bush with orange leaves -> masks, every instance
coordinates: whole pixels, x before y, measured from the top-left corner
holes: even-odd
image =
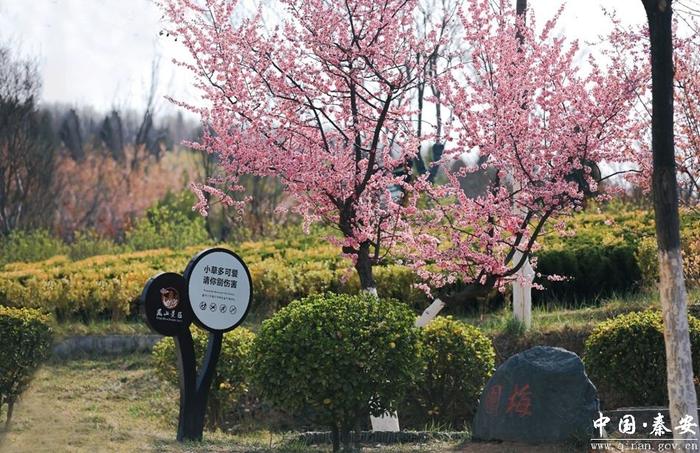
[[[184,151],[167,152],[162,159],[139,156],[133,147],[126,147],[125,158],[119,161],[103,150],[90,150],[83,161],[77,161],[67,156],[60,157],[56,166],[56,180],[55,193],[57,205],[55,220],[55,232],[63,237],[70,237],[76,231],[92,230],[101,235],[119,239],[136,219],[169,191],[176,192],[183,190],[188,182],[187,176],[196,174],[197,168],[190,152]]]

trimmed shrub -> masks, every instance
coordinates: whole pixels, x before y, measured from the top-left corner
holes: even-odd
[[[411,393],[410,407],[424,414],[422,418],[443,426],[447,424],[455,428],[461,427],[472,419],[478,405],[478,401],[481,391],[495,369],[495,352],[491,340],[475,327],[449,317],[438,317],[421,330],[421,337],[423,368],[422,375]]]
[[[9,263],[0,272],[0,305],[35,308],[53,312],[58,319],[122,319],[136,314],[136,300],[147,280],[156,273],[183,269],[190,258],[206,246],[200,245],[177,250],[161,249],[90,257],[74,262],[64,255],[35,263]],[[333,291],[353,294],[359,292],[359,280],[349,261],[341,258],[336,247],[328,245],[319,245],[301,250],[298,244],[280,241],[262,241],[237,244],[234,249],[242,255],[250,270],[253,278],[254,308],[256,315],[270,314],[294,300],[310,295]],[[410,287],[412,273],[407,267],[395,265],[378,268],[378,277],[381,295],[391,294],[408,303],[421,306],[419,300],[425,300],[425,295]]]
[[[20,309],[0,306],[0,410],[7,405],[6,426],[10,424],[14,405],[18,398],[28,386],[37,368],[50,355],[52,342],[52,332],[49,317],[36,310],[28,309]]]
[[[239,421],[244,418],[247,409],[253,399],[249,393],[248,377],[250,366],[250,351],[255,335],[248,329],[239,327],[223,335],[222,347],[207,403],[207,413],[206,424],[211,429],[224,428],[226,424]],[[168,337],[159,341],[154,347],[152,354],[158,376],[178,389],[179,383],[174,338]],[[208,333],[193,327],[192,332],[195,349],[195,356],[200,358],[205,356],[208,340]]]
[[[414,327],[415,315],[405,304],[391,299],[378,299],[366,294],[353,296],[328,293],[294,301],[264,322],[253,346],[254,366],[252,370],[252,378],[262,397],[278,407],[296,414],[306,414],[317,423],[331,428],[336,450],[341,440],[346,445],[349,441],[349,434],[368,413],[377,416],[394,409],[414,381],[419,365],[418,330]]]
[[[537,271],[544,275],[554,274],[569,277],[565,282],[550,282],[543,279],[538,280],[547,290],[533,293],[536,302],[556,298],[560,304],[575,305],[606,296],[634,291],[641,287],[654,287],[658,278],[655,236],[654,210],[645,210],[614,203],[595,212],[591,210],[571,216],[566,222],[563,229],[556,225],[549,235],[542,236],[542,247],[536,254],[538,261]],[[684,268],[689,286],[697,286],[700,282],[700,211],[690,209],[681,211],[681,232],[683,239]],[[569,237],[561,231],[575,231],[576,235]]]
[[[638,288],[642,277],[635,255],[636,248],[622,241],[610,244],[597,244],[540,251],[537,255],[537,272],[546,275],[558,275],[566,277],[565,281],[550,282],[540,277],[537,281],[547,289],[543,292],[537,290],[533,294],[537,302],[545,298],[559,300],[571,305],[618,293],[628,293]]]
[[[667,403],[666,360],[661,314],[655,310],[626,314],[601,323],[592,332],[585,344],[584,360],[589,376],[599,389],[606,407],[642,405],[648,406],[663,405]],[[690,332],[694,374],[698,375],[700,364],[698,357],[700,350],[700,321],[690,315]]]
[[[688,228],[682,231],[682,253],[685,282],[688,287],[696,287],[700,286],[700,229],[694,229]],[[659,278],[658,269],[658,250],[655,237],[650,237],[641,241],[635,255],[637,261],[641,270],[642,280],[644,287],[648,289],[655,289],[658,283]]]

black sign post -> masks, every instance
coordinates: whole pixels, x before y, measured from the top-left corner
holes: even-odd
[[[248,314],[252,297],[252,283],[249,270],[240,257],[229,250],[221,248],[211,248],[201,252],[190,261],[183,276],[175,273],[162,273],[148,280],[141,297],[147,323],[152,330],[163,335],[174,337],[176,348],[180,386],[180,406],[177,441],[202,440],[208,394],[213,380],[222,345],[223,334],[240,325]],[[193,338],[189,327],[193,319],[196,324],[209,332],[207,349],[199,373],[197,369]]]

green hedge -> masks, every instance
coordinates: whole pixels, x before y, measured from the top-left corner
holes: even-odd
[[[563,228],[549,223],[548,230],[542,240],[542,247],[536,254],[538,264],[537,271],[543,276],[536,280],[545,287],[546,291],[538,291],[533,294],[536,304],[552,300],[565,305],[577,305],[615,294],[623,294],[643,288],[655,287],[656,281],[656,257],[654,213],[650,210],[643,210],[613,203],[597,214],[595,205],[589,212],[578,213],[566,220],[563,231],[576,231],[575,237],[559,234]],[[681,215],[681,229],[684,240],[685,270],[690,285],[700,285],[700,213],[694,210],[682,210]],[[568,280],[560,282],[550,282],[544,277],[551,274],[566,276]]]
[[[20,395],[28,386],[37,368],[50,355],[52,340],[52,331],[49,318],[36,310],[11,308],[0,306],[0,413],[7,406],[6,425],[10,423],[14,405]]]
[[[430,423],[440,426],[449,426],[457,430],[470,423],[476,411],[480,394],[484,386],[495,370],[495,353],[492,341],[477,328],[449,317],[439,317],[420,330],[422,370],[414,388],[408,394],[407,411],[401,411],[403,422],[409,421],[416,427]]]
[[[309,297],[292,303],[264,322],[253,346],[253,359],[252,378],[262,397],[278,407],[298,415],[307,415],[317,423],[331,428],[336,442],[342,437],[347,442],[349,433],[369,414],[377,416],[388,410],[394,410],[414,381],[419,365],[418,329],[414,327],[415,315],[405,304],[390,299],[377,299],[369,295],[349,296],[328,294]]]
[[[575,305],[599,298],[632,292],[640,287],[642,277],[639,265],[635,257],[636,247],[624,243],[606,245],[590,244],[586,246],[581,245],[558,250],[547,250],[537,253],[537,272],[546,275],[558,275],[567,277],[565,281],[548,281],[544,278],[540,278],[536,281],[543,285],[547,290],[534,292],[536,302],[554,299],[566,305]]]
[[[246,410],[254,403],[255,399],[249,392],[250,351],[255,335],[248,329],[240,327],[223,335],[222,347],[215,376],[210,391],[207,410],[206,423],[210,429],[224,428],[245,418]],[[155,345],[152,354],[158,376],[177,390],[179,384],[174,338],[164,338]],[[208,341],[208,333],[196,328],[192,328],[196,358],[204,357]]]
[[[661,313],[654,311],[632,313],[614,318],[598,325],[585,342],[584,361],[588,374],[601,393],[601,399],[607,408],[625,406],[648,405],[665,405],[667,401],[666,368],[666,358]],[[693,369],[696,376],[700,373],[700,321],[690,315],[690,326],[691,348],[693,352]]]
[[[93,235],[86,234],[67,252],[72,256],[61,255],[34,263],[9,263],[0,269],[0,305],[37,308],[55,315],[59,319],[125,318],[136,314],[135,302],[147,279],[158,272],[183,270],[188,260],[205,246],[201,245],[176,250],[162,249],[114,254],[108,243]],[[566,223],[565,230],[576,230],[576,236],[553,234],[557,225],[551,224],[536,255],[539,273],[546,275],[556,274],[568,277],[565,282],[550,282],[543,277],[537,280],[547,289],[533,293],[535,304],[557,299],[558,304],[575,305],[616,293],[620,294],[655,285],[656,271],[653,214],[647,211],[620,209],[599,214],[588,212],[572,216]],[[254,309],[258,314],[269,315],[293,300],[328,291],[355,295],[359,290],[359,280],[349,261],[340,256],[338,248],[327,243],[319,231],[309,236],[296,230],[282,239],[234,244],[229,246],[242,256],[250,268],[254,286]],[[425,308],[428,301],[424,294],[412,287],[417,278],[410,269],[397,263],[374,267],[379,294],[384,297],[396,298],[418,310]],[[690,286],[700,284],[700,213],[683,212],[682,219],[686,273]],[[55,250],[44,232],[35,237],[20,238],[12,245],[4,241],[4,247],[15,250],[11,256],[22,258],[32,240],[47,241],[47,250]],[[154,209],[145,231],[156,234],[158,224],[171,232],[170,222],[158,220],[162,208]],[[101,250],[112,254],[74,260]]]
[[[77,318],[85,320],[103,318],[121,319],[138,314],[137,299],[148,279],[159,272],[183,270],[190,258],[206,246],[193,246],[176,251],[163,249],[99,256],[73,261],[66,256],[59,256],[36,263],[10,263],[0,270],[0,305],[36,308],[53,314],[60,320]],[[353,294],[359,292],[359,282],[350,262],[340,256],[336,247],[326,244],[304,245],[287,241],[260,241],[229,246],[240,254],[248,265],[253,279],[254,312],[267,316],[292,301],[310,295],[329,291]],[[419,308],[426,306],[427,298],[423,293],[411,287],[415,277],[407,267],[390,265],[376,268],[376,278],[380,294],[393,297]]]

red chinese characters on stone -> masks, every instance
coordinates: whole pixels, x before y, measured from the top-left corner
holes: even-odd
[[[502,385],[493,385],[486,396],[484,403],[485,405],[485,410],[488,414],[493,416],[497,415],[503,388]]]
[[[510,414],[514,414],[520,417],[531,416],[531,392],[529,388],[529,383],[522,386],[515,384],[514,388],[509,397],[506,412]]]

